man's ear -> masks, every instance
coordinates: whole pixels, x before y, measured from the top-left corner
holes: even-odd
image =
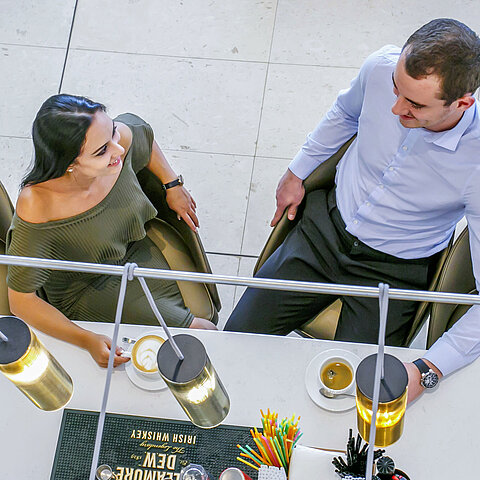
[[[471,93],[468,93],[458,99],[457,100],[457,107],[464,111],[471,107],[475,102],[475,99]]]

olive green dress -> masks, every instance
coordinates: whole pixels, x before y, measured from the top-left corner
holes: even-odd
[[[134,114],[121,114],[116,120],[129,126],[133,134],[132,144],[125,158],[121,173],[112,189],[100,203],[84,212],[69,218],[36,224],[24,221],[15,214],[7,237],[7,254],[12,255],[118,265],[134,262],[141,266],[152,268],[169,269],[168,264],[160,251],[146,235],[145,224],[158,213],[143,192],[137,180],[136,173],[148,164],[152,150],[153,132],[150,126]],[[27,293],[34,292],[43,287],[49,302],[70,319],[74,320],[114,322],[121,277],[74,272],[47,270],[16,266],[8,266],[7,286],[16,291]],[[176,282],[162,280],[146,279],[158,308],[168,325],[188,328],[194,317],[185,306]],[[128,282],[122,322],[137,324],[158,325],[138,280]]]

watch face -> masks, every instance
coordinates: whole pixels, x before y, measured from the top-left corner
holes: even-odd
[[[436,386],[439,380],[437,374],[432,371],[429,371],[429,372],[423,375],[422,378],[421,383],[424,388],[432,388]]]

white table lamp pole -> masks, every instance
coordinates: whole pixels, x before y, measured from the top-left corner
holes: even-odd
[[[384,377],[384,360],[385,340],[388,306],[389,297],[388,296],[389,288],[388,284],[379,283],[379,301],[380,319],[378,343],[378,352],[376,360],[375,376],[373,393],[372,408],[372,417],[369,438],[369,444],[367,456],[366,476],[366,480],[372,480],[376,430],[376,419],[378,408],[380,388],[381,381]]]

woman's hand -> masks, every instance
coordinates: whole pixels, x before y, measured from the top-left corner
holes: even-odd
[[[85,345],[86,350],[87,350],[100,367],[106,368],[108,366],[108,362],[111,346],[111,340],[109,337],[91,332],[89,332],[90,334]],[[117,346],[116,350],[116,354],[114,358],[114,367],[127,362],[129,359],[120,356],[122,352],[121,348]]]
[[[9,301],[11,312],[25,321],[31,326],[49,335],[61,340],[85,349],[89,352],[95,361],[102,367],[107,367],[111,344],[110,338],[84,329],[72,322],[62,313],[54,307],[45,301],[41,299],[34,293],[21,293],[8,288]],[[121,357],[122,349],[117,347],[114,359],[114,366],[117,366],[128,361],[130,359]]]
[[[179,185],[166,190],[166,200],[169,208],[176,212],[179,220],[183,219],[192,230],[196,233],[199,226],[199,222],[196,213],[196,203],[191,195],[184,187]]]
[[[169,208],[175,211],[179,220],[183,219],[191,229],[195,234],[199,225],[198,219],[196,215],[196,203],[187,190],[181,184],[166,190],[166,200]],[[178,178],[178,176],[174,171],[166,159],[163,153],[155,140],[152,145],[152,153],[147,167],[164,185]]]

